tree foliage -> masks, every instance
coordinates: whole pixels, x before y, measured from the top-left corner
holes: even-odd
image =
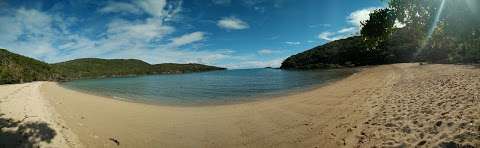
[[[218,70],[223,70],[223,68],[199,64],[173,64],[175,63],[158,64],[152,65],[143,61],[134,59],[106,59],[88,58],[83,59],[78,59],[60,63],[57,63],[52,65],[57,72],[57,73],[61,74],[61,79],[67,80],[88,78],[114,77],[144,75],[159,74],[181,73],[196,72]]]
[[[4,49],[0,49],[0,84],[4,84],[19,83],[34,81],[41,80],[54,80],[57,76],[52,68],[47,64],[28,57],[12,53]]]
[[[328,68],[334,68],[339,67],[354,66],[374,64],[380,60],[375,56],[371,56],[374,51],[368,51],[363,41],[363,38],[359,36],[354,36],[356,37],[352,37],[331,42],[292,56],[286,59],[282,64],[281,69],[305,69]]]
[[[411,28],[422,34],[421,42],[421,46],[418,50],[419,52],[418,59],[425,61],[439,63],[476,63],[480,62],[479,51],[480,47],[478,43],[480,30],[480,1],[472,0],[445,0],[442,9],[441,4],[443,0],[425,0],[421,1],[411,0],[390,0],[389,2],[391,9],[393,9],[397,15],[397,19],[407,24],[407,27]],[[438,14],[438,20],[436,20]]]
[[[353,37],[332,42],[306,51],[288,58],[282,63],[282,68],[289,69],[296,69],[327,68],[343,66],[362,65],[382,64],[402,62],[414,62],[423,61],[435,63],[480,63],[480,1],[474,0],[387,0],[390,5],[386,8],[373,11],[370,15],[370,19],[362,23],[361,37]],[[395,22],[403,23],[405,26],[401,28],[395,28]]]
[[[369,15],[369,19],[364,22],[361,22],[362,25],[361,34],[369,48],[375,48],[379,46],[379,43],[383,42],[388,39],[393,32],[396,18],[394,12],[387,8],[385,9],[381,9],[375,10]]]

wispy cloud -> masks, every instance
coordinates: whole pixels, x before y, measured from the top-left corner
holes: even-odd
[[[347,27],[349,28],[344,28],[338,31],[338,33],[349,33],[357,31],[358,30],[354,27]]]
[[[264,56],[269,55],[280,53],[282,52],[282,50],[274,49],[261,49],[257,51],[257,54],[260,55]]]
[[[206,33],[200,32],[194,32],[192,33],[183,35],[179,37],[171,39],[172,41],[171,45],[174,46],[180,46],[189,44],[200,41],[204,39],[204,34]]]
[[[172,20],[177,19],[175,15],[181,13],[181,8],[169,7],[178,5],[165,4],[159,3],[164,7],[154,11],[136,1],[119,4],[108,3],[104,6],[98,8],[97,13],[140,15],[145,17],[137,17],[137,19],[130,19],[125,15],[120,15],[111,19],[103,26],[106,30],[100,30],[98,35],[93,37],[84,35],[76,32],[82,32],[84,28],[77,30],[74,26],[81,23],[79,19],[57,14],[53,12],[47,12],[34,9],[30,9],[20,8],[11,10],[11,14],[0,16],[0,20],[3,25],[0,25],[0,44],[1,48],[11,49],[15,52],[52,63],[79,58],[93,57],[98,58],[131,58],[140,59],[150,63],[198,63],[228,67],[229,68],[247,68],[264,67],[269,66],[274,67],[279,66],[282,60],[281,58],[272,60],[267,59],[261,60],[264,55],[270,55],[278,53],[276,50],[270,49],[259,50],[247,55],[241,54],[229,49],[205,49],[205,46],[200,49],[182,48],[189,45],[194,45],[205,40],[208,32],[197,30],[175,36],[178,32],[176,27],[171,25]],[[240,21],[244,23],[238,23],[233,25],[235,29],[248,28],[246,22]]]
[[[269,55],[273,53],[273,51],[269,49],[262,49],[256,52],[259,54],[262,55]]]
[[[130,3],[120,2],[109,2],[108,4],[99,10],[100,12],[105,13],[127,13],[138,14],[142,12],[139,7],[135,5]]]
[[[167,20],[172,19],[172,17],[178,14],[181,10],[182,1],[171,2],[169,3],[165,0],[136,0],[132,2],[110,2],[100,9],[97,11],[104,13],[119,13],[126,14],[128,13],[133,14],[137,14],[144,13],[149,15],[153,17],[160,18]]]
[[[318,28],[327,27],[331,27],[331,24],[314,24],[307,26],[310,28]]]
[[[121,19],[118,19],[111,22],[107,25],[107,31],[106,31],[108,39],[123,39],[138,40],[142,40],[146,42],[150,41],[154,39],[161,39],[166,35],[174,32],[175,28],[171,26],[163,25],[163,21],[156,19],[146,19],[148,20],[138,22]]]
[[[346,38],[352,35],[348,34],[335,32],[330,32],[326,31],[328,32],[323,32],[318,35],[318,38],[324,40],[328,41],[332,41],[340,39]]]
[[[348,28],[343,28],[335,32],[331,32],[329,31],[323,32],[318,35],[318,38],[324,40],[328,41],[332,41],[340,39],[346,38],[355,34],[358,33],[359,30],[355,27],[346,27]]]
[[[277,35],[273,35],[275,36],[268,37],[265,39],[271,40],[275,40],[280,38],[281,37]]]
[[[241,30],[249,28],[249,24],[235,17],[226,17],[221,19],[217,22],[217,24],[218,26],[225,29],[232,30]]]
[[[104,7],[100,7],[97,11],[100,13],[129,13],[135,15],[142,13],[149,15],[146,18],[133,20],[125,19],[119,17],[110,21],[104,26],[106,30],[101,32],[97,37],[91,37],[76,33],[82,30],[73,31],[73,25],[79,23],[77,19],[73,19],[67,16],[44,12],[36,9],[30,9],[20,8],[11,10],[9,15],[1,15],[0,20],[3,25],[0,25],[0,33],[5,35],[0,36],[0,44],[1,48],[6,48],[18,53],[43,60],[47,62],[57,62],[79,58],[91,57],[104,58],[134,58],[144,60],[150,63],[162,63],[167,62],[190,63],[216,64],[220,61],[235,57],[231,51],[211,49],[205,50],[197,50],[181,49],[182,46],[195,43],[204,40],[206,33],[199,31],[189,33],[173,38],[169,37],[177,30],[174,26],[166,25],[170,18],[175,18],[175,14],[179,13],[181,8],[170,7],[178,4],[163,3],[162,1],[133,1],[135,2],[118,4],[108,3]]]
[[[167,3],[166,0],[142,0],[140,1],[136,1],[135,3],[144,10],[144,11],[153,16],[159,17],[160,16],[165,16],[167,12],[164,9]]]
[[[296,42],[289,41],[285,42],[285,44],[292,45],[299,45],[302,43],[300,42]]]

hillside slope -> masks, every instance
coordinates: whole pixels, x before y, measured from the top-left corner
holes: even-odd
[[[151,74],[150,67],[151,65],[145,62],[140,60],[130,59],[106,59],[88,58],[83,59],[79,59],[58,63],[52,64],[53,68],[59,73],[60,73],[63,79],[76,79],[87,78],[110,77],[120,76],[135,75],[140,75]]]
[[[281,69],[307,69],[328,68],[349,67],[356,66],[373,65],[397,63],[413,62],[417,61],[416,57],[418,42],[415,38],[409,36],[412,30],[404,29],[397,29],[395,33],[391,35],[392,36],[374,48],[368,48],[368,46],[365,42],[363,37],[359,36],[355,36],[330,42],[326,44],[322,45],[292,56],[286,59],[282,64]]]
[[[159,74],[170,73],[182,73],[199,72],[206,71],[221,70],[225,70],[225,68],[223,68],[212,66],[200,64],[191,63],[189,64],[183,64],[169,63],[166,63],[162,64],[158,64],[152,65],[153,69],[154,72]]]
[[[368,63],[365,58],[367,57],[363,51],[366,48],[361,39],[361,37],[350,37],[350,38],[333,41],[324,45],[315,47],[315,48],[306,51],[292,56],[288,58],[282,63],[281,68],[284,69],[305,69],[328,68],[332,68],[345,66],[356,65],[363,65]]]
[[[4,84],[21,83],[34,81],[45,80],[54,80],[57,76],[53,69],[49,64],[24,56],[18,54],[12,53],[4,49],[0,49],[0,84]]]
[[[225,70],[222,68],[199,64],[178,64],[172,63],[158,64],[152,65],[143,61],[135,59],[106,59],[88,58],[83,59],[79,59],[58,63],[52,65],[55,70],[62,75],[62,78],[68,80],[74,79],[89,78],[116,77],[121,76],[128,76],[141,75],[156,74],[177,73],[200,72],[204,71],[221,70]]]
[[[91,58],[77,59],[60,63],[50,64],[31,58],[10,52],[5,49],[0,49],[0,84],[6,84],[21,83],[35,81],[63,81],[79,79],[92,78],[118,77],[123,76],[145,75],[154,74],[179,73],[197,72],[217,70],[224,70],[224,68],[199,64],[173,64],[175,63],[158,64],[152,65],[143,61],[135,59],[105,59]]]

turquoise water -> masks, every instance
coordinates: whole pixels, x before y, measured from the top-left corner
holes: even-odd
[[[155,75],[134,77],[80,80],[62,83],[64,87],[93,94],[112,97],[118,99],[124,99],[128,101],[146,102],[173,105],[191,105],[214,104],[221,104],[245,101],[250,101],[271,96],[285,95],[289,93],[308,89],[330,81],[346,77],[352,73],[352,70],[330,70],[308,71],[288,71],[277,69],[246,69],[242,70],[234,70],[216,71],[199,73],[168,75]]]

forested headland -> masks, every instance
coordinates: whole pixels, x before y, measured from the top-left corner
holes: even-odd
[[[412,0],[388,0],[388,7],[376,10],[369,15],[369,19],[361,23],[362,27],[361,31],[355,36],[331,42],[292,56],[286,59],[282,64],[281,69],[304,69],[327,68],[347,67],[396,63],[411,62],[446,63],[463,64],[480,63],[480,20],[479,3],[466,0],[428,0],[424,1]]]
[[[107,59],[89,58],[79,59],[58,63],[50,64],[31,58],[10,52],[5,49],[0,49],[0,84],[8,84],[21,83],[35,81],[65,81],[78,79],[93,78],[115,77],[143,75],[162,74],[180,73],[197,72],[217,70],[224,70],[224,68],[199,64],[176,64],[170,63],[153,65],[140,60],[132,59]]]

